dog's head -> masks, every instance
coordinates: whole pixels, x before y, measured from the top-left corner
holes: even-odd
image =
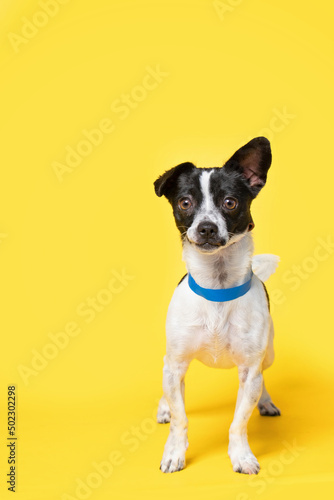
[[[187,162],[179,165],[166,172],[157,179],[154,184],[156,194],[160,197],[164,195],[172,205],[176,224],[181,233],[182,240],[186,239],[199,251],[205,253],[212,253],[238,240],[254,227],[250,209],[251,203],[265,184],[268,170],[271,164],[271,151],[269,141],[263,137],[259,137],[252,140],[235,152],[222,168],[197,168],[194,164]]]

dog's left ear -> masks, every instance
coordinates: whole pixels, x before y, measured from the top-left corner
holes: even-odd
[[[264,137],[257,137],[252,140],[235,152],[233,156],[228,160],[224,166],[224,170],[237,171],[241,172],[243,176],[246,180],[250,190],[254,197],[257,195],[266,182],[268,169],[270,168],[272,158],[270,144],[269,140]]]
[[[185,162],[167,171],[157,179],[154,183],[155,193],[160,197],[164,195],[169,199],[173,191],[173,189],[176,185],[177,180],[179,176],[183,173],[188,172],[196,168],[194,164],[189,162]]]

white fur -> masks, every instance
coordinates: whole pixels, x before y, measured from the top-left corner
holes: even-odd
[[[253,256],[252,263],[252,268],[254,273],[259,277],[261,281],[265,281],[275,272],[277,267],[280,260],[278,256],[271,254],[262,254]]]
[[[222,368],[238,367],[240,385],[234,418],[230,430],[229,453],[234,471],[250,474],[259,472],[259,464],[249,448],[247,437],[247,424],[253,410],[257,404],[261,414],[278,415],[279,411],[272,402],[264,386],[262,371],[272,364],[274,357],[273,342],[274,330],[268,307],[265,291],[260,279],[266,279],[276,269],[278,261],[277,256],[265,255],[253,256],[253,244],[251,234],[247,232],[231,240],[229,244],[211,253],[201,253],[191,241],[192,234],[190,230],[190,238],[184,242],[183,256],[188,270],[199,285],[206,288],[227,288],[244,283],[252,265],[255,274],[249,292],[237,299],[222,303],[209,301],[197,295],[189,288],[187,278],[176,288],[169,306],[166,323],[167,345],[167,353],[164,360],[163,383],[164,395],[160,402],[158,413],[158,422],[171,422],[170,431],[161,463],[161,471],[172,472],[182,469],[185,465],[185,453],[188,446],[187,433],[187,419],[184,406],[184,379],[188,366],[194,358],[211,367]],[[210,172],[205,172],[201,179],[202,190],[204,194],[203,205],[197,218],[193,224],[194,228],[203,218],[214,221],[223,235],[226,226],[219,219],[210,198],[208,187]]]
[[[200,178],[200,183],[203,196],[203,200],[201,206],[198,211],[191,226],[187,231],[187,235],[188,239],[192,242],[197,242],[197,227],[199,223],[203,221],[212,222],[216,224],[218,228],[220,238],[228,239],[228,234],[225,221],[221,214],[219,212],[214,204],[211,196],[209,191],[209,187],[210,177],[212,173],[212,169],[208,171],[202,171]]]

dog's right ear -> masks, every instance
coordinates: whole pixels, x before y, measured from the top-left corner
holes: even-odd
[[[180,164],[173,168],[167,171],[158,178],[154,183],[155,193],[160,197],[164,195],[169,200],[173,191],[176,186],[176,182],[180,174],[191,171],[192,169],[196,168],[194,164],[190,162],[187,162]]]

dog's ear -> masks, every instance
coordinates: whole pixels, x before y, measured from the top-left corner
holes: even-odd
[[[195,165],[189,162],[184,163],[180,164],[173,168],[167,171],[158,178],[154,183],[155,193],[160,197],[164,195],[169,199],[174,187],[176,186],[176,182],[180,174],[187,172],[195,168]]]
[[[258,194],[261,189],[266,183],[267,173],[270,166],[272,158],[270,144],[269,140],[264,137],[258,137],[253,139],[234,153],[234,155],[228,160],[224,166],[224,170],[231,171],[240,171],[246,180],[250,190],[254,197]]]

